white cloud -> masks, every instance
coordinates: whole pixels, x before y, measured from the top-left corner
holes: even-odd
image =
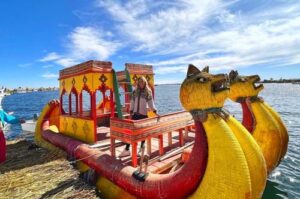
[[[158,68],[154,69],[154,73],[157,74],[167,74],[176,73],[181,72],[179,73],[186,72],[187,68],[187,66],[174,66],[172,67],[156,67]]]
[[[61,58],[62,57],[55,52],[50,52],[52,53],[49,53],[38,61],[45,62],[57,60]]]
[[[61,66],[66,67],[70,67],[70,66],[78,64],[78,61],[74,60],[76,59],[70,58],[63,58],[56,60],[55,63]]]
[[[103,32],[95,28],[91,27],[77,27],[67,36],[66,53],[62,54],[59,54],[55,52],[49,53],[39,61],[46,62],[51,62],[60,65],[64,67],[68,67],[78,63],[90,59],[106,60],[118,50],[120,46],[119,42],[104,39],[107,37],[112,37],[111,32]]]
[[[162,54],[167,54],[188,48],[197,35],[205,35],[206,31],[206,27],[204,26],[207,20],[218,13],[223,12],[224,8],[228,3],[224,3],[219,0],[206,0],[200,1],[196,0],[186,1],[182,0],[171,3],[167,1],[161,2],[156,2],[144,0],[137,1],[135,0],[123,4],[110,1],[99,1],[99,5],[107,10],[116,21],[120,22],[117,28],[121,32],[129,39],[133,42],[135,51],[158,52],[158,51]],[[186,41],[190,41],[187,44]]]
[[[78,57],[82,59],[84,59],[88,57],[93,57],[97,59],[102,60],[106,59],[110,56],[115,53],[115,52],[119,47],[120,46],[118,42],[108,41],[103,38],[104,33],[94,28],[90,27],[78,27],[73,30],[73,31],[68,37],[71,43],[68,47],[73,57]]]
[[[48,65],[43,65],[42,68],[50,68],[55,67],[55,66],[51,64],[46,64]]]
[[[48,73],[46,73],[42,75],[40,75],[44,78],[49,79],[54,78],[58,78],[58,74],[52,73],[46,72]]]
[[[201,66],[208,65],[212,65],[212,70],[218,70],[245,67],[250,67],[254,65],[261,64],[276,66],[282,66],[300,63],[300,4],[296,1],[277,1],[272,5],[267,3],[261,4],[255,3],[249,8],[241,6],[234,7],[242,1],[209,0],[197,1],[199,0],[189,1],[185,0],[169,1],[133,0],[124,2],[118,1],[97,0],[99,6],[105,9],[115,21],[114,28],[119,29],[120,37],[128,43],[132,50],[141,52],[148,55],[147,62],[151,62],[156,68],[156,74],[164,74],[170,72],[184,72],[183,67],[190,63]],[[152,55],[157,61],[150,61]]]
[[[152,63],[155,67],[155,73],[162,75],[172,73],[185,73],[188,64],[192,63],[198,66],[210,65],[212,71],[225,70],[235,68],[250,67],[257,64],[277,67],[300,63],[300,4],[295,1],[274,1],[274,5],[254,2],[251,8],[239,5],[244,2],[236,0],[191,0],[163,1],[141,0],[118,1],[96,0],[98,9],[105,10],[112,21],[107,20],[111,25],[101,28],[85,26],[76,28],[66,36],[65,49],[64,53],[51,52],[39,61],[54,63],[66,67],[91,59],[107,60],[122,47],[126,47],[129,53],[142,53],[143,62]],[[127,53],[117,55],[119,57],[129,57]]]

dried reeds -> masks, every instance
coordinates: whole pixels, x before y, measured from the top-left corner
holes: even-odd
[[[0,165],[0,199],[9,198],[97,198],[95,188],[88,185],[78,178],[79,174],[77,170],[73,169],[65,158],[64,154],[61,152],[50,152],[44,149],[40,148],[28,150],[30,143],[23,140],[19,140],[17,141],[11,141],[7,143],[7,161]]]

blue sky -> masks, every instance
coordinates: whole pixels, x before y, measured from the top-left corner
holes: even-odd
[[[300,3],[296,0],[186,0],[170,0],[162,1],[141,0],[119,1],[93,0],[53,0],[49,1],[33,0],[20,1],[16,0],[3,0],[0,4],[0,84],[11,88],[21,86],[27,87],[57,86],[58,70],[91,59],[112,61],[116,70],[123,70],[125,62],[153,64],[155,70],[157,83],[173,83],[182,81],[189,63],[202,67],[209,65],[213,73],[228,72],[232,69],[239,70],[241,74],[259,74],[263,79],[276,78],[300,78]]]

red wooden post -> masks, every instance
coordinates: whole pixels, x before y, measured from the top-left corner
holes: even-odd
[[[96,96],[96,92],[94,92],[90,94],[91,100],[91,106],[90,104],[91,110],[91,118],[95,120],[96,118],[96,98],[95,100]]]
[[[76,97],[76,111],[77,115],[79,111],[78,102],[78,95],[79,94],[75,93]]]
[[[90,117],[93,118],[92,110],[93,104],[92,106],[93,102],[92,95],[93,94],[89,93],[90,99],[90,104],[89,109],[90,107]]]
[[[159,154],[161,157],[164,153],[163,142],[163,135],[162,134],[158,136],[159,140]]]
[[[70,92],[69,97],[69,115],[73,114],[72,113],[72,95]]]
[[[97,115],[96,110],[97,112],[96,107],[96,92],[93,92],[91,95],[91,110],[92,118],[94,122],[94,141],[96,142],[98,140],[97,133]]]
[[[181,129],[179,129],[179,143],[181,147],[184,145],[183,132],[183,130]]]
[[[106,100],[105,95],[105,91],[102,91],[102,96],[103,108],[105,107]]]
[[[137,166],[137,142],[133,142],[135,143],[131,143],[132,147],[132,166],[135,167]]]
[[[64,113],[63,108],[63,91],[62,94],[60,96],[60,106],[59,104],[60,108],[60,114],[62,115]]]
[[[83,109],[83,97],[82,92],[81,90],[79,97],[79,111],[82,115]]]
[[[110,150],[111,152],[111,156],[114,157],[116,156],[115,149],[115,138],[110,137],[112,138],[110,138],[111,142]]]

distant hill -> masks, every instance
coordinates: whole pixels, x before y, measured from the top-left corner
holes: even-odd
[[[270,80],[263,80],[262,83],[291,83],[300,84],[300,79],[283,79],[275,80],[271,78]]]

